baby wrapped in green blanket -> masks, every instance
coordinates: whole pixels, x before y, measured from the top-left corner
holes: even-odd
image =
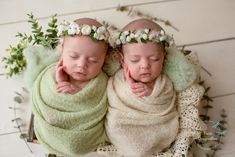
[[[59,34],[63,36],[62,54],[58,63],[53,63],[42,70],[43,66],[38,65],[42,71],[35,79],[32,90],[32,96],[33,112],[35,117],[34,128],[37,138],[41,144],[53,153],[65,156],[78,156],[83,155],[95,150],[99,144],[104,143],[107,139],[104,127],[104,119],[107,109],[107,97],[106,90],[108,77],[101,71],[108,47],[107,43],[108,35],[106,28],[96,21],[92,19],[82,18],[84,19],[79,19],[74,22],[66,22],[59,26]],[[29,67],[33,71],[33,67]],[[48,58],[42,58],[46,60]]]

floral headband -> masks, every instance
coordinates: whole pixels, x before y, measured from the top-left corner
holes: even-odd
[[[93,40],[98,41],[106,41],[107,43],[109,36],[109,34],[105,26],[98,27],[93,25],[92,26],[84,24],[85,25],[79,25],[75,22],[71,21],[65,21],[58,25],[57,30],[58,28],[58,34],[56,34],[60,37],[65,36],[71,36],[78,35],[82,36],[82,35],[86,36],[90,36]]]
[[[173,37],[167,34],[163,30],[157,31],[145,28],[145,29],[136,30],[130,31],[126,31],[122,32],[120,31],[112,33],[110,38],[109,41],[110,45],[113,47],[117,47],[127,43],[138,43],[140,42],[145,43],[149,41],[150,41],[162,44],[166,46],[167,47],[171,46],[174,44],[174,40]]]

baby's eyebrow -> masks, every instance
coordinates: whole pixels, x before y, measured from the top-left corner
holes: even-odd
[[[76,52],[71,50],[66,51],[71,54],[76,54]]]
[[[89,58],[95,59],[99,59],[99,57],[97,56],[89,56]]]
[[[138,55],[130,55],[130,57],[141,57]]]

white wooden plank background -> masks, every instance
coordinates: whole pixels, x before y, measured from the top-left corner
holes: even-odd
[[[124,13],[117,12],[115,9],[118,5],[128,5],[147,13],[168,20],[181,31],[178,32],[160,23],[158,23],[164,27],[167,32],[173,34],[178,45],[193,44],[185,48],[198,52],[199,58],[202,66],[208,70],[213,75],[210,76],[202,70],[202,76],[211,88],[210,95],[215,97],[210,115],[214,118],[218,117],[218,114],[222,108],[225,108],[228,114],[229,129],[223,149],[216,154],[217,157],[233,157],[235,153],[234,146],[235,148],[235,126],[234,122],[235,118],[234,112],[235,98],[235,71],[233,70],[235,66],[235,30],[234,32],[235,24],[234,18],[235,16],[235,0],[114,0],[101,0],[97,1],[93,0],[59,0],[55,1],[51,0],[43,0],[39,1],[33,0],[0,0],[0,58],[7,54],[5,50],[10,44],[15,45],[18,40],[14,37],[17,32],[30,32],[30,26],[27,22],[27,13],[33,12],[36,17],[40,18],[39,23],[44,26],[47,24],[50,16],[57,13],[59,19],[73,20],[82,17],[89,17],[107,21],[121,28],[132,19]],[[1,99],[0,110],[0,157],[26,157],[43,156],[48,152],[37,145],[30,144],[29,146],[33,153],[31,153],[23,141],[19,138],[19,134],[11,121],[13,118],[13,111],[8,109],[8,107],[14,105],[12,98],[14,95],[14,91],[20,91],[22,86],[24,86],[23,79],[19,76],[12,79],[7,79],[3,76],[0,76],[0,95]],[[16,112],[23,118],[24,122],[28,123],[30,115],[30,104],[28,99],[26,103],[21,105],[21,110]],[[5,72],[0,63],[0,73]],[[99,156],[94,153],[87,156],[92,157]],[[27,125],[21,129],[27,132]],[[206,44],[200,44],[200,42],[213,42]],[[223,40],[219,42],[214,42],[217,40]]]

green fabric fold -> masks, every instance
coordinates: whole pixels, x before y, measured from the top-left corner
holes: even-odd
[[[163,70],[163,73],[167,75],[173,83],[175,90],[179,92],[184,90],[194,83],[196,79],[196,71],[194,65],[186,58],[182,52],[175,47],[171,47],[167,49],[167,54]]]
[[[29,88],[32,88],[32,86],[37,77],[43,69],[50,65],[51,64],[59,60],[61,53],[58,49],[51,49],[41,46],[37,45],[39,46],[30,46],[26,48],[23,52],[23,54],[26,60],[27,65],[26,69],[24,73],[24,79]]]
[[[52,64],[43,70],[37,78],[32,89],[32,98],[33,112],[35,116],[34,125],[34,129],[37,137],[40,143],[53,153],[65,156],[78,156],[83,155],[95,150],[98,145],[106,141],[107,139],[104,128],[104,119],[107,109],[107,97],[106,93],[107,81],[108,79],[106,75],[102,72],[95,78],[90,81],[81,91],[73,95],[60,93],[56,93],[55,70],[55,64]]]

